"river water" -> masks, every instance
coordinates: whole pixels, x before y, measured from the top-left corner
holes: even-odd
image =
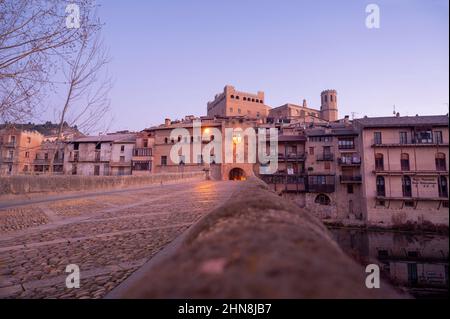
[[[448,268],[449,250],[449,237],[444,235],[428,234],[415,234],[403,232],[385,231],[370,231],[358,229],[332,228],[330,230],[334,238],[344,251],[363,265],[374,263],[378,264],[383,278],[393,285],[405,290],[416,298],[448,298],[449,284]]]

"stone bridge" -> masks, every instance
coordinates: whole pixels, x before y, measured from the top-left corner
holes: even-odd
[[[321,222],[267,189],[265,184],[254,177],[245,182],[211,181],[197,179],[129,188],[35,197],[30,199],[0,200],[0,298],[240,298],[347,298],[400,297],[384,283],[381,289],[366,289],[364,269],[347,257],[333,241]],[[81,272],[80,288],[66,289],[65,281],[67,274],[65,270],[68,264],[77,264]]]

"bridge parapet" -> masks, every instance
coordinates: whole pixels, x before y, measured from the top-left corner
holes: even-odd
[[[172,243],[110,293],[106,298],[305,298],[405,298],[382,281],[380,289],[368,289],[365,285],[366,274],[363,268],[344,253],[332,239],[327,229],[319,220],[289,201],[284,200],[273,192],[269,191],[265,183],[254,177],[243,183],[229,201],[206,216],[182,236]]]

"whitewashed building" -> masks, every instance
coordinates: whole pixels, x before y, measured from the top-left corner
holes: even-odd
[[[115,133],[105,135],[81,137],[68,142],[65,149],[64,164],[64,173],[70,175],[97,176],[110,176],[131,175],[132,171],[132,158],[136,137],[136,133]]]

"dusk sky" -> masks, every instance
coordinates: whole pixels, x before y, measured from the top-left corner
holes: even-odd
[[[104,0],[98,13],[105,24],[103,34],[112,59],[108,70],[116,82],[110,96],[115,120],[111,130],[138,130],[163,122],[164,118],[178,119],[186,115],[206,115],[206,103],[227,84],[234,85],[239,90],[252,92],[265,91],[266,103],[274,108],[287,102],[300,104],[306,98],[310,107],[320,108],[320,91],[335,88],[338,92],[339,117],[356,112],[355,117],[392,115],[394,103],[400,115],[431,114],[444,114],[448,112],[449,83],[448,0],[330,1],[290,1],[246,0],[210,1],[190,0],[116,1]],[[380,29],[367,29],[365,23],[366,15],[365,8],[368,3],[379,4],[381,22]]]

